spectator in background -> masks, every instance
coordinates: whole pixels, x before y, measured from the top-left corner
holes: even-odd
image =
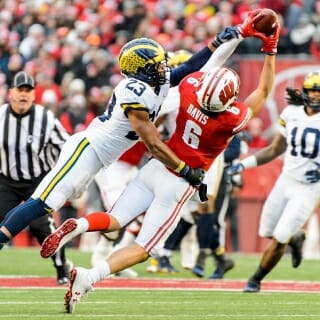
[[[29,29],[26,37],[21,40],[19,47],[19,51],[26,60],[29,60],[36,57],[38,49],[44,44],[45,40],[45,30],[43,26],[39,24],[32,24]]]
[[[7,68],[6,78],[7,80],[7,85],[10,86],[16,73],[23,69],[24,63],[23,57],[18,53],[12,53],[12,51],[9,57]]]
[[[88,111],[87,104],[87,100],[83,94],[77,93],[70,98],[69,103],[70,103],[66,110],[60,116],[60,120],[62,124],[68,133],[72,134],[78,132],[83,131],[95,117],[95,113]]]
[[[42,67],[42,71],[37,74],[36,79],[37,83],[39,83],[35,89],[35,101],[39,104],[42,100],[42,96],[44,92],[45,91],[49,89],[53,91],[54,91],[55,94],[57,99],[57,102],[60,103],[62,98],[60,86],[56,83],[54,81],[54,70],[46,69]]]
[[[249,136],[248,146],[253,149],[260,148],[264,147],[268,145],[268,140],[263,137],[263,123],[262,119],[258,117],[253,117],[249,122],[247,128]]]
[[[301,13],[298,19],[297,23],[289,32],[289,37],[291,44],[290,53],[297,54],[302,53],[306,54],[310,53],[310,47],[314,33],[315,33],[316,29],[315,25],[311,21],[310,16],[305,13]]]
[[[96,115],[100,115],[101,114],[105,111],[108,99],[106,97],[104,93],[102,88],[98,87],[93,87],[89,90],[88,97],[88,110]]]
[[[64,76],[67,72],[72,72],[75,78],[82,77],[85,73],[85,66],[82,64],[81,59],[81,55],[78,48],[77,47],[72,45],[72,44],[67,43],[62,46],[61,51],[60,57],[56,61],[56,65],[55,82],[57,83],[61,83]]]
[[[55,116],[58,116],[60,111],[59,109],[59,105],[57,97],[55,93],[52,89],[47,89],[42,93],[41,103],[45,108],[53,112]]]

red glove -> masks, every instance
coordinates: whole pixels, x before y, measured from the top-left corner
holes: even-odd
[[[265,35],[259,32],[258,32],[254,29],[254,25],[255,21],[259,18],[261,14],[261,10],[257,9],[249,12],[247,17],[242,24],[237,26],[241,36],[244,38],[252,36],[262,39]]]
[[[269,37],[264,36],[262,40],[263,42],[263,46],[261,50],[263,52],[269,55],[273,55],[277,54],[277,47],[279,39],[280,30],[280,26],[278,22],[277,24],[272,35],[268,36]]]

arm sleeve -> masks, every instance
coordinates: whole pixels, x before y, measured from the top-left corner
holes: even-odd
[[[229,41],[224,43],[217,48],[214,52],[209,59],[201,69],[201,71],[202,71],[206,72],[211,70],[212,68],[219,67],[223,66],[227,60],[233,53],[242,40],[243,39],[233,39]]]
[[[207,47],[204,48],[196,53],[188,60],[184,63],[175,68],[172,68],[171,72],[171,76],[170,80],[171,86],[175,86],[178,85],[181,80],[187,75],[195,71],[198,71],[208,61],[212,54],[212,51]]]
[[[230,142],[228,146],[224,152],[224,159],[225,163],[230,163],[235,159],[239,158],[241,149],[241,143],[240,139],[236,136],[234,136],[234,137]]]

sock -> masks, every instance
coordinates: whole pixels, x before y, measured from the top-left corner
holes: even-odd
[[[92,284],[93,284],[106,278],[110,275],[110,269],[109,264],[105,261],[100,261],[102,262],[98,262],[94,268],[89,269],[89,272],[88,277],[91,283]]]
[[[182,218],[179,222],[177,226],[171,234],[166,241],[164,245],[164,248],[171,250],[176,250],[180,245],[182,240],[187,233],[189,231],[193,224],[190,223],[186,221]]]
[[[213,227],[213,214],[203,213],[204,214],[200,214],[199,219],[197,225],[197,233],[199,244],[199,248],[202,249],[210,248],[211,241],[212,237]]]
[[[106,231],[108,228],[110,224],[110,217],[108,213],[104,212],[94,212],[83,218],[86,219],[89,225],[87,230],[88,232],[93,231]]]
[[[13,237],[25,228],[35,219],[45,215],[52,212],[52,211],[44,202],[39,199],[31,199],[18,206],[17,206],[8,212],[4,220],[0,225],[6,227]],[[8,242],[9,238],[2,233],[4,232],[0,232],[0,243],[4,243]]]
[[[259,265],[256,271],[252,277],[250,278],[253,280],[257,282],[261,282],[261,280],[270,272],[261,267],[261,265]]]
[[[2,248],[4,243],[6,243],[10,240],[0,229],[0,251]]]

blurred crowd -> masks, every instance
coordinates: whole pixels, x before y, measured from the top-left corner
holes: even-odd
[[[320,0],[248,0],[244,1],[190,0],[126,0],[122,1],[112,0],[13,0],[0,2],[0,103],[6,102],[8,89],[15,73],[23,69],[32,75],[36,81],[36,101],[51,109],[59,116],[64,112],[71,112],[74,118],[81,117],[84,123],[103,111],[113,88],[121,78],[117,64],[117,57],[123,44],[135,37],[150,37],[162,44],[169,52],[184,48],[193,52],[204,46],[224,27],[241,23],[249,10],[262,7],[268,7],[277,11],[282,27],[282,32],[279,47],[279,54],[310,54],[320,58]],[[259,52],[261,45],[258,39],[251,39],[242,44],[237,51],[241,54],[251,54]],[[71,118],[67,124],[70,133],[82,129]]]

